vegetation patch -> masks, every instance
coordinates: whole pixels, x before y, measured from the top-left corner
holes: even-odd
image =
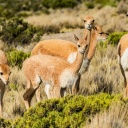
[[[48,13],[48,8],[67,8],[67,7],[71,8],[75,6],[79,3],[79,0],[37,0],[39,1],[35,0],[23,0],[21,1],[17,0],[13,0],[13,2],[10,0],[5,0],[7,1],[1,0],[0,3],[0,15],[1,17],[5,17],[9,18],[15,16],[26,16],[30,15],[34,12],[41,12]]]
[[[128,103],[128,101],[123,99],[120,95],[111,95],[103,93],[101,93],[101,94],[89,96],[75,95],[77,96],[67,96],[63,98],[59,99],[53,99],[44,101],[46,102],[38,103],[35,108],[31,108],[26,112],[25,112],[24,116],[13,122],[14,127],[18,127],[27,128],[34,127],[43,128],[41,127],[50,128],[54,127],[59,128],[66,128],[83,127],[83,126],[87,120],[89,120],[91,116],[95,115],[97,113],[102,112],[107,109],[113,104],[111,103],[117,103],[124,104]]]
[[[90,0],[92,1],[86,0],[82,0],[84,1],[86,6],[90,9],[95,7],[95,5],[100,5],[102,7],[107,5],[112,6],[117,6],[119,1],[121,0]]]
[[[47,7],[48,8],[52,8],[56,9],[57,8],[61,8],[70,7],[71,8],[77,5],[79,1],[77,0],[43,0],[42,2],[43,6]]]
[[[13,44],[13,45],[17,46],[15,45],[21,44],[23,45],[28,44],[33,41],[39,41],[40,38],[43,34],[43,32],[41,28],[35,27],[31,25],[30,25],[26,22],[23,21],[23,19],[16,17],[14,18],[12,18],[8,20],[4,19],[6,18],[1,18],[0,21],[0,38],[9,45]]]
[[[9,63],[12,67],[17,66],[19,68],[23,67],[22,66],[23,61],[30,56],[30,53],[25,53],[22,51],[13,50],[8,52],[7,53],[7,58],[9,62]]]
[[[0,128],[11,128],[11,122],[7,120],[0,118]]]
[[[110,34],[108,38],[108,41],[111,45],[116,46],[118,43],[120,39],[124,34],[128,34],[128,32],[115,32],[111,34]]]
[[[23,0],[21,1],[17,0],[13,0],[13,3],[12,0],[1,0],[0,3],[0,16],[3,17],[10,18],[16,16],[25,16],[32,15],[32,13],[42,12],[47,13],[49,13],[48,9],[51,8],[55,9],[60,8],[72,8],[76,6],[81,3],[85,2],[85,4],[88,8],[92,8],[96,6],[94,5],[100,4],[102,6],[108,5],[112,6],[116,6],[117,4],[120,0],[95,0],[91,1],[87,0]]]

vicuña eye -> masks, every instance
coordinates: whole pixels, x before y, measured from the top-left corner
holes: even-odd
[[[0,75],[3,75],[3,72],[0,72]]]
[[[86,22],[86,20],[82,20],[85,22]]]
[[[86,45],[85,49],[89,46],[87,45]]]
[[[80,47],[80,45],[77,46]]]
[[[103,32],[102,32],[98,34],[103,34]]]
[[[92,22],[93,24],[95,20],[93,20]]]
[[[11,73],[10,71],[9,76]]]

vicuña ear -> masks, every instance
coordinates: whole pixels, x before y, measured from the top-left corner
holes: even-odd
[[[82,19],[85,24],[86,20],[84,19]]]
[[[88,36],[87,34],[84,39],[87,40]]]
[[[94,23],[95,21],[96,20],[91,21]]]
[[[97,27],[95,25],[94,29],[97,30]]]
[[[74,33],[74,37],[77,42],[79,39]]]

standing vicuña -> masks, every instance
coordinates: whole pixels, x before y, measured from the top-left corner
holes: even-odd
[[[11,74],[9,66],[6,64],[0,64],[0,116],[2,116],[3,108],[3,98],[5,90],[5,85],[7,85],[9,78],[10,72]]]
[[[79,87],[80,83],[81,75],[82,74],[86,72],[93,57],[95,53],[97,42],[99,42],[99,41],[107,39],[108,35],[108,34],[103,31],[102,29],[103,28],[97,25],[95,25],[91,31],[91,35],[90,39],[89,48],[87,55],[88,56],[85,56],[80,70],[79,73],[78,79],[76,83],[73,87],[73,91],[74,89],[77,93],[79,91]],[[85,31],[85,37],[86,35],[86,29]]]
[[[68,86],[72,86],[77,79],[78,75],[78,72],[81,66],[83,59],[85,50],[87,47],[87,39],[88,38],[84,39],[79,40],[75,35],[75,39],[77,40],[77,56],[75,61],[71,64],[61,58],[48,55],[43,55],[39,54],[34,56],[32,56],[26,60],[23,64],[23,65],[22,69],[27,79],[27,90],[24,94],[24,99],[26,108],[29,108],[32,96],[34,91],[30,91],[33,90],[30,88],[34,88],[36,90],[39,86],[42,81],[45,86],[45,91],[47,95],[48,98],[58,98],[62,95],[61,88],[65,88]],[[61,48],[60,50],[62,50]]]
[[[70,63],[73,63],[76,59],[77,52],[77,48],[76,44],[75,44],[72,42],[64,40],[56,39],[51,39],[49,40],[45,40],[38,43],[33,49],[31,53],[31,55],[36,55],[40,53],[44,55],[48,55],[57,56],[61,58],[62,58]],[[91,16],[87,16],[84,18],[85,28],[87,28],[85,37],[88,36],[87,39],[88,39],[87,43],[91,42],[90,41],[91,30],[94,26],[94,18]],[[36,91],[36,95],[37,101],[40,101],[40,86]]]
[[[122,74],[124,78],[124,83],[125,87],[124,91],[125,89],[124,94],[127,98],[128,96],[128,34],[126,34],[122,36],[119,42],[118,47],[118,54],[120,67]]]
[[[31,55],[35,55],[40,53],[46,55],[51,55],[60,57],[66,60],[70,63],[73,63],[75,61],[77,52],[77,46],[71,42],[63,40],[56,39],[53,39],[49,40],[45,40],[38,43],[33,49],[31,53]],[[86,71],[95,52],[97,41],[106,39],[108,36],[102,29],[100,26],[94,26],[94,18],[90,16],[86,16],[84,20],[86,29],[85,30],[85,36],[89,35],[88,36],[88,41],[86,42],[90,42],[89,48],[88,52],[87,57],[85,55],[84,59],[80,72],[77,82],[74,84],[73,88],[73,92],[78,92],[79,90],[79,85],[82,72],[83,74]],[[40,89],[39,87],[36,92],[38,92],[35,94],[39,94],[39,95],[36,95],[37,99],[40,99]],[[93,28],[92,30],[90,29]]]

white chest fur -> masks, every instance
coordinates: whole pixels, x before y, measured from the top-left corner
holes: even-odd
[[[124,52],[121,58],[121,64],[124,70],[128,70],[128,47]]]
[[[37,85],[41,83],[41,79],[40,79],[39,75],[36,74],[35,82]]]
[[[72,52],[68,57],[67,61],[70,63],[73,63],[76,59],[77,52]]]
[[[60,79],[60,86],[63,88],[70,86],[72,86],[77,79],[78,76],[74,76],[71,72],[72,71],[67,70],[63,70],[65,71],[61,74]]]

